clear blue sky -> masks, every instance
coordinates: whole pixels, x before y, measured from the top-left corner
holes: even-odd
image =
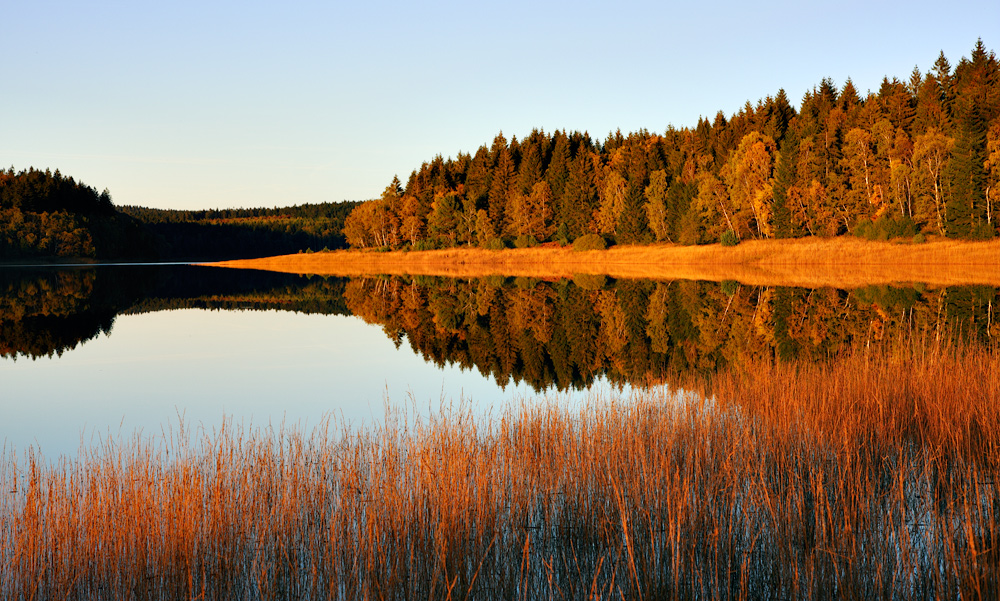
[[[4,8],[0,50],[6,72],[0,87],[0,166],[58,168],[98,189],[109,188],[116,203],[173,208],[276,206],[375,197],[397,173],[405,181],[412,170],[437,154],[452,156],[490,142],[498,131],[522,137],[534,128],[584,130],[601,139],[611,131],[693,126],[700,115],[728,114],[783,87],[794,104],[825,76],[840,85],[850,76],[861,93],[878,87],[884,75],[906,79],[915,65],[926,72],[942,49],[954,66],[980,36],[989,50],[1000,50],[1000,1],[907,2],[627,2],[364,2],[64,1],[9,2]]]

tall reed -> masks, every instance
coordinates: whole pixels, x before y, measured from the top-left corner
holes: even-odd
[[[860,348],[831,362],[810,365],[762,360],[746,369],[686,383],[681,395],[665,386],[594,400],[579,409],[539,400],[488,419],[458,409],[421,422],[392,414],[378,427],[355,432],[328,422],[315,429],[244,430],[231,425],[195,436],[181,428],[154,439],[113,440],[52,463],[30,451],[0,460],[0,597],[7,599],[606,599],[995,598],[1000,591],[998,554],[1000,353],[916,338],[894,348]]]

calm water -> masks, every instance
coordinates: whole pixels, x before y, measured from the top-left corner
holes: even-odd
[[[425,416],[448,404],[462,404],[483,413],[520,401],[532,393],[530,384],[510,382],[503,386],[476,370],[427,362],[408,344],[396,344],[381,328],[364,323],[343,305],[342,293],[345,281],[189,267],[103,267],[56,270],[6,270],[0,273],[0,413],[0,444],[21,451],[34,444],[47,458],[76,453],[80,447],[109,437],[127,439],[135,434],[156,435],[183,422],[189,427],[215,428],[225,419],[247,426],[290,424],[314,425],[327,416],[357,428],[383,420],[387,408]]]
[[[33,445],[49,458],[71,453],[100,439],[152,435],[177,426],[216,428],[225,418],[245,426],[287,423],[313,425],[328,415],[356,427],[380,422],[388,408],[426,416],[438,410],[442,402],[470,404],[478,414],[495,413],[540,391],[577,403],[591,390],[654,384],[686,371],[709,372],[754,356],[771,355],[789,360],[820,361],[853,344],[915,331],[933,335],[955,333],[969,344],[986,344],[1000,334],[993,313],[1000,300],[995,288],[935,288],[913,285],[847,291],[749,287],[737,283],[616,281],[598,276],[550,283],[522,278],[471,280],[377,277],[349,280],[183,266],[105,266],[78,268],[9,268],[0,270],[0,441],[20,451]]]

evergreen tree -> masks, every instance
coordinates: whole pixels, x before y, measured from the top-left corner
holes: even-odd
[[[788,191],[795,183],[795,167],[798,155],[798,140],[796,135],[786,137],[782,142],[776,165],[773,192],[773,226],[775,238],[786,238],[804,235],[804,232],[793,227],[790,208],[788,204]]]
[[[649,226],[657,241],[671,241],[671,232],[673,224],[669,219],[668,210],[668,193],[669,187],[667,175],[664,170],[656,170],[650,176],[650,182],[645,191],[646,202],[645,209]]]
[[[561,198],[567,182],[569,174],[570,151],[569,140],[564,131],[556,131],[553,137],[551,159],[545,171],[545,179],[548,183],[552,194],[554,198]]]
[[[593,151],[588,149],[581,152],[571,161],[567,183],[559,203],[559,221],[566,224],[569,236],[571,241],[589,232],[593,213],[597,198],[596,175],[596,164],[599,160],[597,156]]]
[[[516,168],[510,152],[506,147],[500,151],[496,167],[493,173],[488,200],[488,213],[493,224],[504,224],[508,207],[517,191]]]

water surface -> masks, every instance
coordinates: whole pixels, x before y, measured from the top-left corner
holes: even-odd
[[[849,290],[754,287],[731,282],[615,280],[591,275],[553,282],[521,278],[474,279],[377,277],[340,279],[187,266],[103,266],[0,269],[0,408],[4,415],[0,436],[6,446],[22,450],[33,445],[49,457],[71,454],[104,438],[128,438],[134,434],[156,435],[183,422],[189,427],[216,428],[226,418],[243,425],[315,424],[328,415],[353,428],[380,422],[387,409],[429,416],[443,403],[464,403],[484,415],[541,392],[579,403],[591,389],[656,385],[692,373],[704,374],[762,356],[787,361],[823,361],[857,344],[907,335],[958,337],[964,344],[990,344],[999,333],[994,313],[999,291],[986,287],[938,288],[909,284]]]

